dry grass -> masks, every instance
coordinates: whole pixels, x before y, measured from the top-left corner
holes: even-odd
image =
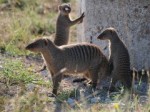
[[[14,2],[19,2],[21,4],[25,4],[21,7],[23,7],[23,9],[18,8],[20,7],[15,7],[15,5],[9,6],[5,6],[5,8],[1,9],[0,12],[0,48],[3,52],[6,51],[14,55],[21,55],[25,54],[24,48],[27,43],[34,38],[38,37],[39,36],[52,36],[53,38],[55,31],[55,23],[57,16],[57,12],[58,12],[57,8],[59,3],[55,0],[42,0],[44,1],[37,0],[33,2],[34,1],[26,0],[13,0],[15,1],[10,4],[15,4]],[[76,34],[75,33],[75,27],[73,27],[72,30],[72,38],[74,38]],[[74,17],[74,14],[71,15]],[[72,39],[70,40],[74,40],[76,39]],[[6,0],[2,0],[4,1]]]
[[[48,112],[54,111],[57,112],[61,110],[65,112],[109,112],[107,111],[116,112],[128,111],[143,112],[150,112],[150,101],[143,103],[139,103],[139,99],[137,97],[133,98],[133,101],[129,101],[126,95],[121,98],[116,96],[113,103],[108,103],[89,104],[87,99],[81,102],[76,101],[73,107],[67,103],[67,99],[77,95],[75,90],[60,90],[60,95],[56,98],[51,98],[47,95],[51,90],[52,82],[48,80],[48,77],[44,77],[37,73],[32,72],[41,66],[41,60],[39,59],[39,55],[34,55],[29,52],[25,51],[24,48],[28,42],[35,38],[39,36],[54,36],[55,30],[55,23],[57,16],[57,7],[60,2],[57,0],[0,0],[0,61],[0,111],[3,112]],[[76,27],[71,28],[71,36],[70,43],[76,42]],[[73,8],[72,18],[76,18],[75,0],[71,0]],[[35,57],[27,61],[25,55]],[[147,94],[150,95],[150,90]],[[150,99],[148,96],[147,99]]]

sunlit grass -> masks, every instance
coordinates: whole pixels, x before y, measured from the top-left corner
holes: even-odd
[[[25,84],[31,83],[38,84],[46,84],[46,82],[40,77],[36,75],[38,74],[32,73],[34,72],[27,70],[30,69],[30,68],[27,69],[23,63],[19,60],[16,60],[6,59],[4,64],[3,67],[3,68],[0,72],[1,79],[2,78],[7,81],[6,82],[7,85],[18,84],[22,83]]]
[[[30,1],[21,0],[19,1],[13,1],[18,3],[21,1],[25,2],[26,5],[23,11],[15,7],[12,7],[12,9],[9,13],[9,11],[1,11],[0,16],[1,25],[0,26],[0,33],[1,31],[0,38],[0,47],[5,49],[5,51],[10,53],[14,55],[20,55],[25,54],[24,52],[24,48],[27,43],[34,38],[38,37],[36,36],[41,36],[45,35],[49,36],[55,32],[55,21],[57,13],[54,11],[50,11],[43,15],[39,14],[38,13],[38,7],[40,7],[41,3],[40,5],[40,1],[38,0],[36,2]],[[44,0],[43,2],[42,3],[44,4]]]
[[[38,74],[33,72],[34,66],[26,67],[25,63],[21,60],[16,58],[15,56],[10,59],[4,59],[2,65],[1,63],[2,68],[0,68],[0,92],[3,92],[2,86],[6,86],[6,91],[0,97],[0,112],[11,110],[11,112],[34,112],[32,111],[41,112],[49,112],[54,110],[57,102],[61,103],[66,106],[61,107],[66,112],[124,112],[124,111],[128,112],[132,111],[139,112],[150,112],[150,100],[143,104],[139,103],[139,98],[134,96],[133,100],[129,100],[128,95],[127,94],[123,96],[119,95],[115,95],[112,97],[113,101],[112,103],[106,103],[88,104],[88,100],[85,98],[80,98],[86,100],[82,101],[75,101],[75,106],[70,106],[67,102],[68,98],[72,98],[75,99],[78,94],[77,94],[76,90],[59,91],[58,97],[54,98],[48,97],[47,93],[51,92],[52,86],[52,81],[46,81]],[[59,3],[55,0],[0,0],[0,5],[8,3],[12,5],[9,7],[5,7],[0,13],[0,52],[4,53],[8,52],[11,56],[26,55],[30,53],[24,50],[25,46],[33,39],[39,36],[49,36],[55,34],[55,26],[57,15],[57,8]],[[12,96],[7,93],[11,90],[11,85],[22,89],[16,92],[17,93]],[[76,41],[76,31],[74,26],[71,30],[71,43]],[[28,91],[27,88],[28,84],[34,84],[35,86],[32,91]],[[50,4],[50,8],[45,9],[44,4]],[[64,0],[64,2],[68,2],[70,0]],[[74,14],[70,14],[75,18]],[[73,6],[75,4],[70,4]],[[150,92],[147,94],[150,95]],[[147,99],[150,99],[148,96]],[[74,1],[76,0],[71,0]]]
[[[118,95],[114,95],[112,103],[106,103],[89,104],[87,99],[83,100],[84,101],[76,100],[77,93],[76,90],[58,91],[60,92],[56,98],[54,98],[48,97],[47,92],[42,92],[40,91],[44,88],[48,90],[48,92],[51,92],[51,87],[52,87],[48,81],[45,85],[45,81],[41,78],[29,70],[31,70],[34,68],[30,67],[26,68],[22,62],[21,60],[9,60],[7,59],[3,65],[3,68],[0,73],[1,79],[6,80],[6,85],[7,83],[8,88],[13,85],[21,86],[21,91],[18,92],[15,96],[10,99],[9,98],[4,96],[0,97],[1,98],[1,102],[0,102],[2,106],[0,108],[1,110],[5,110],[4,106],[5,106],[10,103],[15,107],[12,112],[19,112],[24,111],[22,112],[38,111],[36,112],[46,111],[50,109],[49,105],[54,106],[56,102],[62,103],[63,109],[67,112],[85,112],[85,108],[87,112],[110,112],[108,111],[115,112],[134,111],[149,112],[150,110],[150,106],[149,108],[150,102],[148,101],[143,104],[139,101],[139,97],[136,96],[135,95],[131,101],[130,96],[127,92],[126,94],[122,96]],[[40,86],[36,86],[32,91],[27,91],[25,85],[29,83],[33,83]],[[67,101],[70,97],[71,98],[75,99],[75,102],[73,107],[69,105]],[[87,109],[87,103],[89,106]],[[51,107],[54,109],[55,111],[55,107]]]

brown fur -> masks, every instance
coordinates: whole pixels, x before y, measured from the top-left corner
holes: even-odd
[[[82,13],[82,15],[78,18],[72,21],[70,18],[70,14],[71,10],[70,4],[65,4],[67,3],[60,5],[59,8],[59,13],[56,24],[56,35],[54,41],[55,45],[59,46],[68,44],[69,40],[69,35],[70,27],[78,23],[82,23],[84,17],[84,13]]]
[[[132,83],[130,71],[130,59],[128,51],[125,45],[120,39],[117,33],[114,28],[108,28],[102,32],[98,37],[98,39],[105,40],[109,40],[111,45],[110,48],[111,53],[110,55],[109,64],[110,62],[110,67],[113,67],[112,74],[113,79],[112,80],[112,84],[116,84],[114,83],[118,80],[121,80],[127,89],[131,89],[132,85]]]
[[[54,40],[55,45],[59,46],[68,44],[69,40],[69,35],[70,27],[76,24],[81,23],[82,23],[84,17],[84,13],[78,18],[72,21],[69,16],[71,11],[71,9],[70,4],[66,4],[66,3],[61,5],[57,8],[59,9],[59,13],[56,23],[56,34]],[[39,71],[42,71],[46,69],[46,65],[44,63],[43,66],[41,70]]]
[[[83,44],[67,45],[61,46],[59,47],[52,43],[49,39],[42,38],[36,40],[27,46],[26,49],[34,52],[38,52],[42,53],[43,56],[47,65],[48,69],[51,73],[53,82],[53,94],[57,95],[57,91],[60,81],[61,83],[62,76],[64,73],[67,74],[71,74],[84,73],[90,80],[91,78],[93,88],[95,88],[97,84],[97,82],[100,77],[105,75],[107,69],[102,69],[101,67],[108,65],[108,61],[101,51],[96,45],[90,44]]]

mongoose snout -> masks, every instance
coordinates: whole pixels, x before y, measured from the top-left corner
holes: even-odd
[[[34,45],[30,44],[26,46],[25,49],[28,50],[32,50]]]
[[[54,42],[55,45],[60,46],[68,44],[69,40],[69,37],[70,27],[77,24],[82,23],[84,16],[85,16],[83,12],[82,15],[76,19],[75,20],[71,20],[70,15],[71,9],[70,4],[66,3],[64,4],[62,4],[59,6],[58,7],[59,12],[58,17],[56,23],[56,33],[55,37]],[[45,64],[44,64],[41,70],[39,71],[41,71],[45,70],[46,66]]]
[[[113,28],[108,28],[104,30],[98,37],[98,39],[105,40],[109,40],[110,46],[109,64],[109,72],[110,70],[113,78],[112,79],[112,84],[115,84],[117,80],[121,80],[125,86],[126,89],[130,90],[132,85],[131,81],[132,81],[130,70],[130,58],[127,47],[126,46],[118,35],[115,29]]]
[[[59,13],[56,23],[56,33],[54,41],[54,44],[58,46],[64,45],[68,44],[69,40],[69,35],[70,27],[76,24],[82,23],[84,16],[85,16],[83,12],[82,15],[76,19],[75,20],[71,20],[70,16],[71,8],[70,4],[66,3],[65,4],[61,4],[59,7],[58,5]]]
[[[29,50],[34,52],[38,52],[37,51],[41,53],[45,61],[49,71],[51,73],[53,84],[53,94],[57,95],[57,91],[60,83],[64,74],[72,74],[83,73],[87,78],[91,79],[92,83],[92,87],[95,88],[99,80],[98,79],[105,75],[107,73],[107,69],[108,61],[107,59],[101,51],[99,47],[95,45],[86,43],[78,44],[66,45],[60,46],[60,47],[55,45],[51,40],[40,38],[42,39],[37,39],[37,40],[30,44],[26,47],[28,51]],[[65,69],[65,71],[61,72],[64,67]]]
[[[114,36],[112,35],[115,35],[116,32],[114,28],[110,27],[111,28],[108,28],[103,31],[102,32],[97,38],[98,39],[103,40],[110,39]]]
[[[40,40],[36,40],[25,47],[25,49],[33,52],[41,52],[43,48],[44,49],[47,45],[47,40],[46,39],[42,39],[39,41]],[[40,44],[42,45],[39,45]]]

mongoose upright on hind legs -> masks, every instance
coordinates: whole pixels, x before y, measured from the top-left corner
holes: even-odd
[[[111,69],[113,66],[112,75],[112,84],[116,84],[114,83],[118,80],[121,80],[123,83],[126,89],[130,90],[132,86],[132,80],[130,70],[130,59],[128,51],[125,45],[119,37],[115,29],[113,28],[108,28],[104,30],[97,38],[103,40],[109,40],[110,42],[110,55],[109,64]]]
[[[82,13],[82,15],[78,18],[74,20],[71,20],[70,15],[71,9],[70,4],[63,4],[58,7],[59,9],[59,13],[56,24],[56,35],[54,41],[55,45],[59,46],[68,44],[69,40],[69,35],[70,27],[78,23],[82,23],[84,17],[84,13]]]
[[[59,6],[58,7],[59,13],[56,23],[56,34],[54,40],[55,45],[59,46],[68,44],[69,40],[69,35],[70,27],[76,24],[81,23],[82,23],[84,17],[84,13],[82,13],[82,15],[78,18],[74,20],[71,20],[70,15],[71,9],[70,4],[65,3]],[[43,66],[41,70],[38,71],[42,71],[46,69],[46,65],[44,63]]]
[[[105,72],[107,69],[106,65],[108,65],[108,61],[106,57],[103,54],[98,46],[91,44],[84,44],[66,45],[58,47],[52,41],[46,38],[40,38],[42,39],[38,39],[33,42],[26,47],[26,50],[29,50],[33,52],[40,52],[43,56],[49,71],[51,72],[53,83],[53,94],[57,95],[57,90],[61,81],[63,73],[64,74],[74,74],[81,73],[86,74],[86,75],[92,82],[92,87],[95,88],[97,88],[96,87],[99,77],[104,76],[106,72]],[[66,69],[62,72],[59,72],[63,69]],[[104,69],[100,68],[104,66]]]

